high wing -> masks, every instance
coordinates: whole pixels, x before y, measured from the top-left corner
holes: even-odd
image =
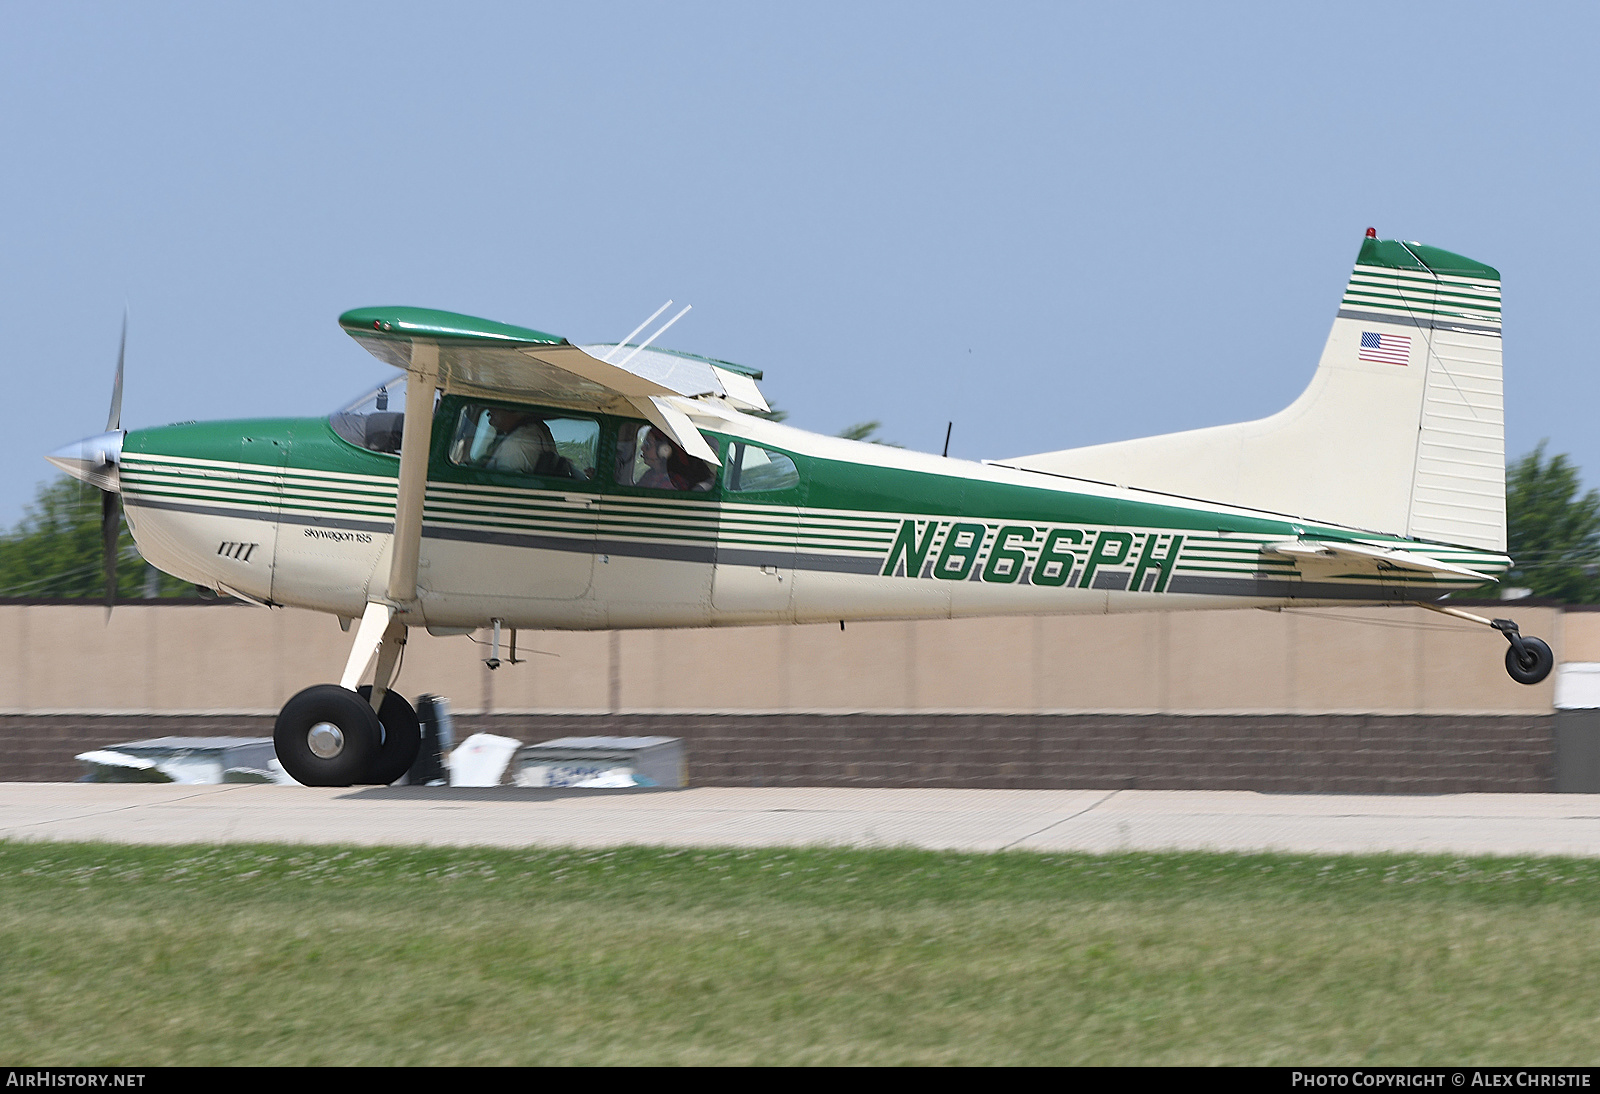
[[[424,359],[445,392],[562,406],[598,412],[640,415],[671,437],[687,453],[716,464],[719,458],[685,413],[687,400],[717,400],[738,410],[769,410],[755,382],[761,374],[726,362],[655,350],[607,346],[582,347],[545,332],[443,311],[406,307],[380,307],[352,310],[339,317],[340,326],[378,359],[412,373]],[[603,360],[601,354],[615,350],[621,365]]]

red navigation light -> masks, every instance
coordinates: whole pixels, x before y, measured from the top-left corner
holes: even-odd
[[[376,319],[373,322],[374,329],[381,329],[381,321]],[[1369,236],[1371,233],[1371,229],[1369,229]]]
[[[1376,239],[1377,237],[1376,228],[1370,227],[1365,231],[1366,238]]]

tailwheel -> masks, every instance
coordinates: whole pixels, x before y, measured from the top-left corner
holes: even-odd
[[[1505,661],[1508,673],[1516,682],[1526,685],[1538,684],[1548,676],[1554,665],[1554,655],[1547,643],[1536,637],[1522,635],[1516,622],[1506,619],[1495,619],[1489,622],[1492,628],[1502,633],[1509,643]]]
[[[345,786],[368,781],[365,777],[380,758],[384,736],[379,717],[363,697],[336,684],[321,684],[304,689],[289,700],[281,710],[275,723],[274,740],[277,757],[287,774],[306,786]]]
[[[357,783],[373,785],[389,785],[406,773],[415,761],[421,747],[421,731],[419,719],[413,707],[403,696],[391,690],[386,692],[377,717],[381,725],[382,741],[377,754],[364,776],[354,779]],[[370,710],[371,685],[361,685],[358,693]]]
[[[1436,602],[1417,602],[1417,606],[1446,615],[1489,627],[1501,633],[1510,644],[1505,659],[1506,669],[1513,680],[1523,685],[1536,685],[1546,679],[1554,666],[1554,655],[1548,644],[1539,638],[1521,635],[1517,622],[1507,619],[1489,619]]]
[[[1554,655],[1548,644],[1536,637],[1518,635],[1519,641],[1507,649],[1505,662],[1508,673],[1518,683],[1530,685],[1539,683],[1547,677],[1554,665]]]

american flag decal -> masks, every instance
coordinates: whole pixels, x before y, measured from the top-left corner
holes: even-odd
[[[1360,336],[1359,360],[1408,366],[1411,338],[1407,336],[1363,331]]]

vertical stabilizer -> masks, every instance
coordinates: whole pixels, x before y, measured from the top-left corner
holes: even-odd
[[[1424,357],[1408,366],[1425,365],[1426,375],[1406,533],[1421,538],[1498,550],[1505,549],[1505,500],[1500,276],[1496,270],[1437,248],[1367,239],[1338,314],[1362,329],[1381,322],[1398,331],[1413,330],[1424,346]]]
[[[1004,464],[1287,514],[1314,521],[1494,550],[1505,546],[1503,406],[1501,367],[1501,297],[1498,271],[1470,259],[1421,244],[1379,240],[1368,233],[1317,368],[1308,389],[1284,411],[1257,421],[1003,460]]]

